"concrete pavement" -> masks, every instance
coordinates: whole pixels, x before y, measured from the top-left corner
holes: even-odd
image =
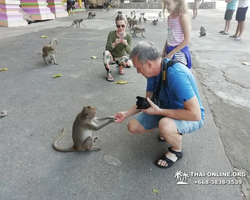
[[[133,69],[125,69],[125,76],[120,76],[113,70],[114,80],[127,80],[130,84],[122,85],[107,82],[104,78],[105,73],[102,63],[102,55],[108,32],[114,28],[114,14],[118,11],[104,12],[98,11],[96,19],[83,21],[87,28],[69,28],[73,19],[87,16],[86,12],[74,16],[17,28],[8,28],[0,27],[0,68],[8,67],[8,71],[0,72],[0,109],[8,110],[8,115],[0,120],[0,127],[2,139],[0,163],[1,191],[1,199],[77,199],[105,200],[130,199],[192,199],[203,200],[218,199],[222,200],[235,199],[242,199],[242,191],[248,199],[247,177],[210,177],[211,173],[238,172],[250,172],[249,167],[249,118],[249,66],[242,66],[241,62],[250,60],[249,55],[250,43],[249,35],[250,29],[247,25],[241,42],[232,41],[229,37],[218,34],[224,25],[223,16],[224,10],[222,6],[215,10],[199,10],[198,18],[192,21],[192,38],[191,47],[194,65],[193,71],[201,84],[200,89],[203,105],[206,110],[206,122],[203,128],[195,133],[184,136],[183,147],[185,156],[171,168],[166,170],[159,169],[152,164],[166,150],[167,144],[157,142],[158,132],[136,136],[129,134],[126,128],[127,121],[120,124],[112,124],[95,133],[99,138],[97,145],[102,147],[102,151],[87,153],[61,153],[53,151],[51,144],[59,134],[62,127],[66,127],[67,135],[59,145],[68,147],[72,144],[70,133],[74,118],[84,105],[92,105],[97,107],[99,116],[113,115],[117,112],[128,108],[135,103],[137,95],[144,95],[146,80]],[[42,46],[50,41],[54,36],[59,40],[57,59],[59,66],[45,66],[39,53]],[[165,24],[161,21],[158,26],[153,27],[149,24],[143,24],[146,28],[146,40],[153,41],[161,48],[166,38]],[[188,174],[187,185],[178,185],[174,174],[180,170]],[[208,36],[199,39],[199,29],[202,24],[208,31]],[[152,19],[157,16],[158,10],[145,10],[148,18]],[[208,172],[207,176],[193,177],[191,172]],[[133,39],[133,45],[144,39],[139,35]],[[57,73],[63,74],[61,78],[54,79],[50,78]],[[244,180],[244,185],[235,185],[237,180]],[[232,21],[231,33],[235,30],[236,23]],[[127,15],[130,10],[122,10]],[[41,38],[42,34],[49,38]],[[97,59],[90,58],[97,55]],[[159,193],[153,192],[155,188]]]

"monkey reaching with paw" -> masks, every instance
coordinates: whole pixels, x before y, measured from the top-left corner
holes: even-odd
[[[73,21],[71,26],[70,27],[74,26],[75,24],[77,28],[78,26],[80,29],[80,24],[82,24],[85,28],[86,26],[82,23],[83,21],[83,19],[78,19]]]
[[[42,56],[44,60],[44,62],[48,65],[47,57],[48,59],[49,57],[51,64],[52,62],[53,61],[55,65],[59,65],[58,64],[55,59],[55,55],[56,51],[55,47],[53,45],[54,41],[55,41],[57,45],[57,39],[55,38],[48,44],[50,45],[45,45],[42,50]]]
[[[97,151],[101,149],[100,147],[94,146],[93,145],[95,139],[92,138],[92,130],[94,131],[98,130],[111,123],[115,121],[115,118],[111,116],[109,117],[101,117],[103,118],[96,117],[96,111],[95,107],[87,106],[83,108],[83,110],[77,116],[73,124],[72,133],[72,137],[74,144],[72,147],[63,149],[64,148],[59,148],[58,145],[59,140],[63,137],[64,133],[64,127],[61,134],[56,140],[53,144],[53,148],[58,151],[63,152],[85,151]],[[108,120],[108,121],[100,125],[95,124],[97,123],[104,120]]]
[[[204,27],[201,27],[200,30],[200,38],[202,36],[206,36],[206,31]]]

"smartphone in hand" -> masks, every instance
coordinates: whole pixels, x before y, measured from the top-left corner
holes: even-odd
[[[124,32],[120,32],[119,35],[119,39],[123,40],[124,38]]]

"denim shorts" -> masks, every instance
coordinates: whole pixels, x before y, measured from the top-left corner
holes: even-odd
[[[204,123],[204,119],[202,119],[199,121],[189,121],[179,120],[173,119],[177,127],[177,131],[181,134],[185,134],[197,131],[199,129],[202,127]],[[151,129],[158,128],[158,124],[159,122],[163,117],[164,116],[154,115],[149,115],[143,112],[141,113],[134,118],[143,126],[145,130],[149,130]]]

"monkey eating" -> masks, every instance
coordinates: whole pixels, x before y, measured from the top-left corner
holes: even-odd
[[[96,117],[96,110],[94,107],[90,106],[85,106],[81,112],[77,115],[73,124],[72,131],[72,137],[74,144],[72,147],[66,148],[59,148],[58,145],[59,140],[63,137],[65,131],[64,127],[61,134],[55,141],[52,146],[56,150],[62,152],[66,152],[87,151],[97,151],[102,149],[98,147],[93,145],[95,139],[93,139],[92,135],[92,131],[96,131],[115,121],[115,119],[113,116],[105,117]],[[104,120],[108,120],[108,121],[102,124],[98,125],[95,123],[97,123]]]
[[[48,44],[50,45],[45,45],[42,50],[42,56],[44,61],[47,65],[49,64],[47,60],[48,57],[50,59],[50,63],[52,63],[52,61],[53,61],[55,65],[59,65],[58,64],[55,59],[55,55],[56,51],[55,46],[54,48],[53,44],[55,41],[57,45],[58,43],[56,38],[55,38]]]
[[[96,14],[95,12],[89,12],[88,14],[88,18],[91,19],[95,18]]]
[[[70,27],[74,26],[75,24],[77,28],[78,26],[80,29],[80,24],[82,24],[85,28],[86,26],[82,23],[83,21],[83,19],[77,19],[73,21],[71,26]]]
[[[144,37],[144,38],[146,37],[142,34],[145,33],[145,28],[140,28],[137,26],[135,26],[131,29],[133,30],[132,37],[138,37],[136,35],[137,33],[141,33],[142,37]]]
[[[200,30],[200,38],[202,36],[206,36],[206,31],[204,27],[201,27]]]

